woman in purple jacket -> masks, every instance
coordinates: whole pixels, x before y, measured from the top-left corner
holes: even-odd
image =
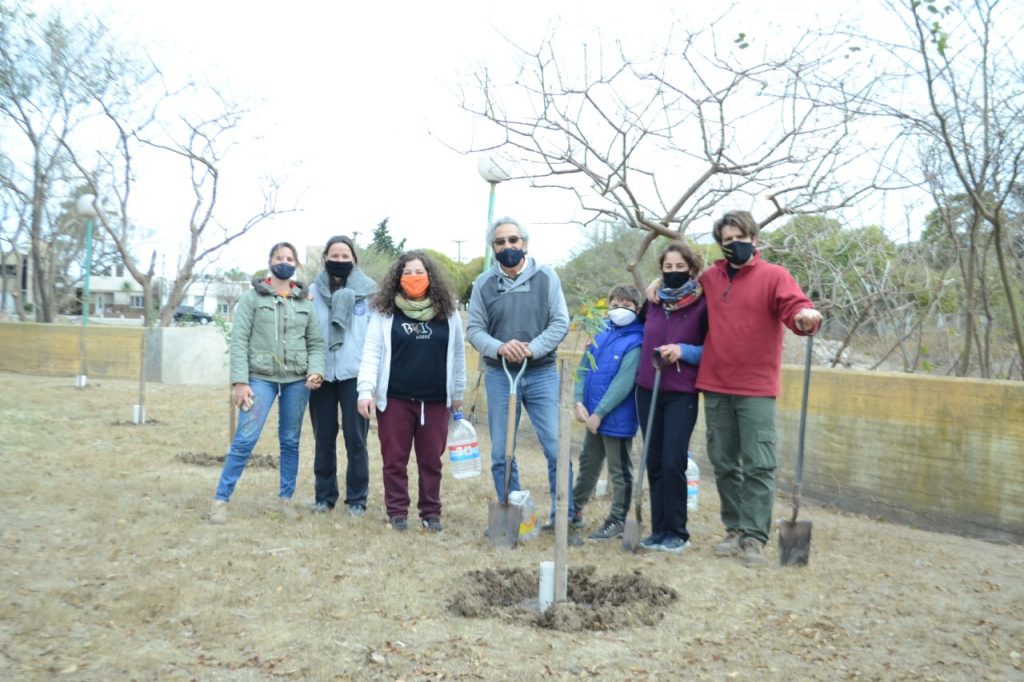
[[[707,327],[706,304],[697,278],[701,271],[700,257],[683,243],[673,242],[660,253],[661,283],[657,303],[647,302],[644,313],[644,331],[636,394],[637,411],[648,447],[647,473],[650,492],[652,534],[639,542],[644,549],[682,552],[690,543],[687,529],[686,480],[687,456],[690,438],[698,416],[698,393],[695,382]],[[662,365],[661,381],[657,397],[652,394],[655,372],[652,360]],[[647,423],[653,399],[655,403],[652,431],[647,434]]]

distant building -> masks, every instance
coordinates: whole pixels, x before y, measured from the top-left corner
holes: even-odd
[[[90,318],[143,318],[144,298],[142,286],[131,277],[122,263],[102,270],[94,270],[90,277]],[[248,276],[241,273],[231,280],[217,275],[199,275],[187,287],[182,303],[211,314],[230,318],[241,295],[251,287]],[[27,253],[5,253],[0,261],[0,316],[12,318],[17,316],[17,305],[28,306],[29,312],[34,304],[31,258]],[[67,315],[81,315],[81,302],[84,294],[81,280],[75,287],[73,295],[60,312]],[[153,284],[154,304],[159,305],[166,301],[169,284],[164,278],[155,278]],[[20,279],[18,271],[19,258],[21,262]]]
[[[30,307],[35,304],[32,296],[30,266],[30,260],[27,254],[19,252],[4,253],[0,266],[0,309],[7,317],[13,317],[17,315],[17,306],[19,301],[22,306],[29,305]],[[21,265],[20,279],[18,271],[19,260]]]

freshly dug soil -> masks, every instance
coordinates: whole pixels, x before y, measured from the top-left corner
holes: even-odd
[[[461,582],[469,585],[458,591],[448,604],[450,611],[465,617],[517,620],[540,627],[568,632],[584,630],[611,630],[640,625],[655,625],[664,618],[665,608],[678,600],[678,594],[670,587],[655,584],[638,572],[597,578],[595,565],[569,569],[566,585],[567,601],[554,604],[543,613],[538,613],[538,575],[519,569],[489,569],[470,571]]]

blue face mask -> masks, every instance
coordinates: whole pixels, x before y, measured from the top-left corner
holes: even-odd
[[[499,263],[507,268],[514,268],[521,262],[525,255],[525,251],[521,249],[507,248],[495,254],[495,258]]]
[[[279,263],[271,265],[270,270],[275,278],[286,281],[291,279],[294,274],[296,269],[294,265],[287,263]]]

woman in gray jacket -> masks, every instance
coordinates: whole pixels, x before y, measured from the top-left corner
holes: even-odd
[[[369,422],[358,413],[356,383],[369,318],[368,297],[377,290],[377,284],[358,268],[358,259],[354,243],[348,236],[334,236],[329,239],[323,252],[324,269],[310,287],[313,303],[317,313],[326,349],[324,384],[310,399],[309,410],[315,441],[315,500],[311,511],[326,512],[334,508],[340,496],[337,475],[337,440],[339,429],[339,413],[347,457],[345,503],[348,513],[353,516],[362,517],[367,505],[369,477],[367,438]]]
[[[218,483],[210,517],[212,523],[225,523],[227,519],[227,504],[257,441],[275,399],[279,397],[280,483],[279,495],[285,516],[293,518],[298,515],[291,503],[296,483],[302,418],[311,390],[319,388],[323,380],[324,344],[311,302],[302,284],[290,280],[298,264],[297,249],[286,241],[271,247],[268,266],[271,273],[265,279],[253,281],[253,288],[243,294],[236,307],[231,332],[230,355],[230,377],[235,405],[241,410],[236,431]]]

